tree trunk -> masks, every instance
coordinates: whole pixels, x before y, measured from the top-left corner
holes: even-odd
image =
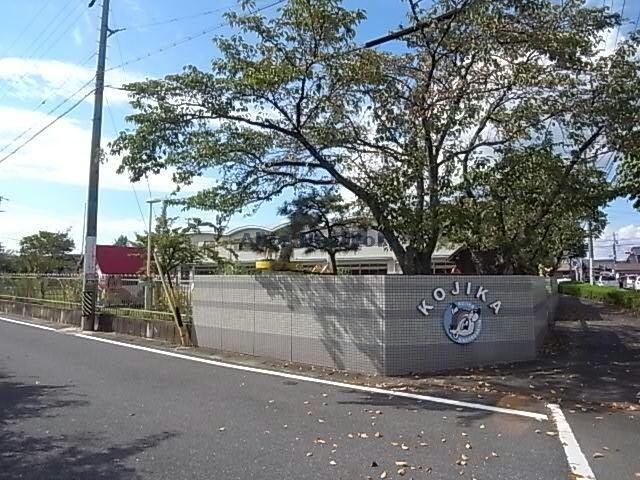
[[[406,248],[406,254],[404,258],[404,262],[400,262],[404,275],[433,275],[432,264],[432,260],[433,248],[429,249],[431,251],[417,251],[414,247],[410,246]]]
[[[336,252],[328,252],[329,257],[331,266],[331,271],[332,275],[337,275],[337,269]]]

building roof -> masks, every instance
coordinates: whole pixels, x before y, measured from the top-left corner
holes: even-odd
[[[102,273],[110,275],[134,275],[139,273],[143,270],[144,262],[144,254],[143,250],[135,247],[115,246],[98,245],[96,248],[96,264]]]
[[[603,270],[614,271],[618,273],[632,273],[636,274],[640,273],[640,263],[624,261],[615,262],[611,259],[594,259],[593,264],[595,270]],[[583,265],[588,268],[589,263],[588,259],[583,261]]]

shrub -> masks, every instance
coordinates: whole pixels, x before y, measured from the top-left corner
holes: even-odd
[[[590,285],[586,283],[561,283],[558,287],[560,293],[578,297],[590,299],[595,301],[621,307],[635,311],[640,312],[640,292],[618,288],[619,287]]]

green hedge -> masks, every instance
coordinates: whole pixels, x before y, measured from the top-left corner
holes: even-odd
[[[591,285],[587,283],[572,283],[560,283],[558,286],[560,293],[578,297],[590,299],[595,301],[625,308],[631,310],[640,312],[640,292],[633,290],[622,289],[618,287]]]

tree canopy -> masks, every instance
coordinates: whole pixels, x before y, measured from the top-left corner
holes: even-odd
[[[354,230],[365,228],[363,224],[354,217],[349,205],[343,201],[342,196],[333,189],[323,190],[313,188],[307,191],[300,192],[293,200],[285,203],[280,209],[279,214],[289,218],[293,240],[297,246],[304,248],[307,253],[318,251],[325,252],[329,258],[332,273],[337,274],[337,264],[336,257],[338,253],[357,251],[360,247],[357,236],[360,232]]]
[[[185,226],[176,226],[177,219],[167,216],[167,204],[165,203],[160,214],[156,220],[154,231],[151,235],[152,247],[163,274],[170,288],[174,287],[174,278],[179,267],[192,265],[197,263],[204,262],[223,264],[224,262],[214,245],[200,247],[192,242],[191,234],[198,232],[199,224],[191,221]],[[148,236],[138,234],[135,242],[140,249],[146,251]],[[152,271],[157,272],[155,259],[151,259]]]
[[[213,171],[220,180],[216,187],[199,193],[187,202],[188,206],[233,213],[274,198],[295,187],[332,186],[351,192],[384,237],[406,274],[431,274],[431,257],[439,241],[457,238],[476,253],[499,252],[491,268],[514,273],[535,269],[538,262],[559,256],[587,218],[599,224],[599,211],[609,197],[599,190],[576,188],[576,175],[583,174],[594,180],[596,164],[604,156],[613,154],[624,163],[638,150],[639,85],[638,40],[633,35],[613,53],[603,50],[606,33],[620,26],[622,19],[605,8],[593,7],[580,0],[435,0],[431,6],[407,12],[412,25],[448,12],[455,12],[403,39],[404,46],[398,54],[357,48],[354,35],[366,12],[346,9],[339,0],[288,0],[275,17],[249,12],[227,14],[228,20],[240,33],[214,39],[220,55],[213,59],[211,72],[187,65],[182,73],[128,85],[136,112],[128,118],[134,130],[121,133],[112,146],[112,153],[123,155],[120,170],[135,180],[173,168],[178,186]],[[481,240],[463,232],[474,221]],[[572,197],[586,193],[590,205]],[[510,211],[500,214],[500,204],[509,205]]]
[[[68,231],[62,232],[41,231],[36,234],[24,237],[20,240],[19,245],[20,260],[25,270],[29,273],[58,273],[73,266],[73,262],[69,255],[75,247],[75,243],[70,237]]]
[[[131,243],[126,235],[121,235],[116,239],[114,240],[113,245],[116,246],[127,246]]]

